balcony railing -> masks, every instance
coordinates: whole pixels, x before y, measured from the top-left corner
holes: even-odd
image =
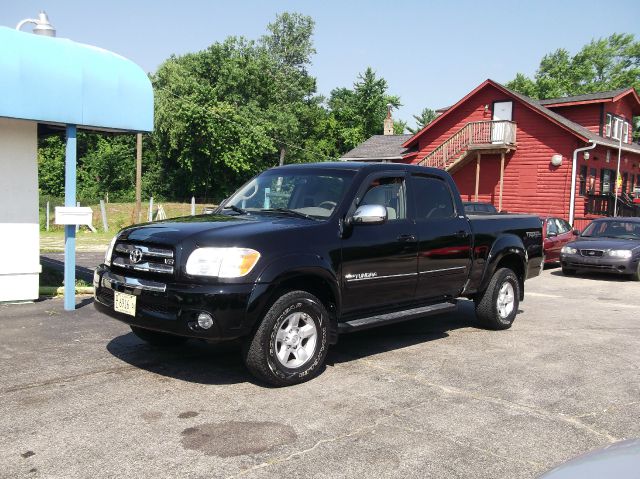
[[[468,123],[460,129],[430,153],[421,161],[419,165],[447,169],[459,160],[469,152],[475,149],[490,147],[494,144],[496,148],[515,145],[516,141],[516,124],[511,121],[501,121],[481,121]]]
[[[601,193],[603,194],[587,193],[586,198],[585,214],[614,217],[615,199],[614,193]],[[627,194],[618,195],[617,210],[617,216],[628,216],[635,217],[640,216],[640,205],[634,204]]]

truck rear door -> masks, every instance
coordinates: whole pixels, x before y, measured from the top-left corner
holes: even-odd
[[[411,174],[409,192],[413,207],[409,212],[415,221],[418,237],[418,281],[416,293],[416,300],[436,300],[448,297],[455,297],[461,292],[468,277],[471,265],[473,239],[469,222],[462,210],[458,213],[452,190],[445,180],[439,177],[422,174]]]

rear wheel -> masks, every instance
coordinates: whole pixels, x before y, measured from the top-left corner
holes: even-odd
[[[243,351],[245,364],[252,374],[263,381],[276,386],[287,386],[307,381],[321,372],[327,352],[328,346],[329,318],[326,309],[315,296],[304,291],[291,291],[281,296],[270,308],[254,334],[245,344]]]
[[[165,347],[175,346],[184,343],[188,338],[155,331],[145,329],[134,326],[130,326],[133,333],[140,339],[154,346]]]
[[[480,322],[487,328],[497,330],[501,330],[510,328],[514,320],[518,310],[519,305],[520,289],[519,281],[515,273],[510,268],[500,268],[494,274],[487,288],[481,296],[476,300],[476,314]]]

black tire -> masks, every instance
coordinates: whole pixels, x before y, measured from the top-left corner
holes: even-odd
[[[243,359],[250,372],[259,379],[274,386],[286,386],[301,383],[311,379],[322,371],[328,348],[329,324],[329,316],[323,304],[313,295],[304,291],[290,291],[280,297],[270,308],[253,335],[245,343],[243,349]],[[311,321],[316,329],[314,345],[309,347],[313,351],[301,366],[293,368],[286,367],[277,356],[277,345],[279,341],[283,347],[282,340],[277,339],[278,332],[288,324],[296,313],[303,313],[304,322]],[[296,352],[293,359],[298,357]],[[301,347],[304,340],[300,340]]]
[[[568,276],[572,276],[576,274],[576,270],[563,267],[562,266],[562,271],[563,275]]]
[[[134,326],[130,326],[133,333],[140,339],[151,345],[159,347],[168,347],[180,345],[185,342],[188,338],[150,330]]]
[[[633,281],[640,281],[640,262],[637,267],[635,272],[630,275],[630,279]]]
[[[478,319],[483,326],[489,329],[496,330],[502,330],[510,328],[518,312],[520,292],[520,285],[516,275],[510,268],[500,268],[494,274],[487,288],[476,301],[476,314]],[[498,299],[501,288],[506,284],[510,284],[512,289],[513,297],[513,307],[509,314],[503,317],[499,312],[498,303]]]

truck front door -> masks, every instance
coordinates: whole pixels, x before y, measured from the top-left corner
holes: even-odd
[[[410,303],[414,298],[417,276],[417,241],[415,224],[407,218],[407,191],[404,173],[395,172],[370,177],[365,181],[365,185],[358,195],[361,199],[357,205],[378,204],[387,208],[387,221],[377,225],[354,224],[342,241],[342,279],[343,289],[342,308],[345,315],[394,307],[402,303]]]
[[[436,176],[416,174],[411,176],[409,190],[412,200],[413,208],[410,212],[415,220],[418,236],[418,268],[419,274],[415,299],[428,301],[454,297],[461,292],[468,277],[471,265],[472,236],[469,222],[462,211],[457,213],[451,190],[444,180]]]

